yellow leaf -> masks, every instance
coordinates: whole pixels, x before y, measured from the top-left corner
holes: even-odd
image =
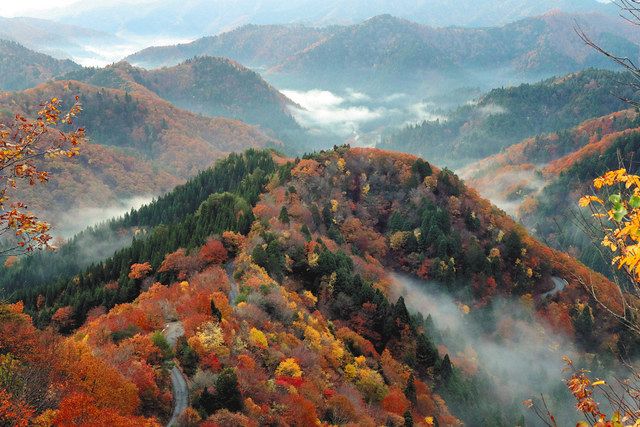
[[[602,205],[604,204],[602,200],[596,196],[583,196],[579,201],[579,206],[581,207],[585,207],[589,205],[594,202],[596,202]]]

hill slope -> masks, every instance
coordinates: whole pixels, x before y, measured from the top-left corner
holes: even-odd
[[[87,68],[67,74],[62,78],[82,81],[100,87],[108,87],[143,94],[150,92],[180,108],[210,117],[217,116],[235,119],[259,126],[281,137],[287,134],[301,130],[289,112],[288,107],[294,103],[267,83],[256,73],[226,58],[198,57],[175,66],[151,71],[134,67],[124,62],[103,68]]]
[[[470,164],[459,171],[467,183],[519,220],[535,235],[547,243],[574,255],[587,265],[608,276],[612,276],[612,269],[601,256],[593,242],[578,229],[578,220],[585,212],[581,213],[575,201],[582,195],[590,193],[591,181],[604,172],[618,167],[618,151],[625,163],[633,166],[632,157],[637,148],[640,129],[640,117],[636,110],[628,109],[585,121],[575,127],[533,137],[511,146],[500,153]]]
[[[626,82],[631,76],[607,71],[589,70],[557,78],[553,78],[534,84],[524,84],[519,86],[492,90],[473,104],[463,106],[449,114],[444,121],[431,121],[407,127],[393,134],[381,143],[381,147],[419,154],[434,159],[438,162],[459,167],[472,161],[492,155],[528,137],[573,127],[586,120],[624,109],[627,105],[618,97],[633,96],[633,92]]]
[[[612,133],[591,143],[571,154],[550,163],[543,171],[549,175],[546,185],[538,192],[526,198],[519,213],[520,221],[528,227],[535,230],[536,234],[554,246],[571,253],[587,265],[611,277],[615,276],[615,270],[600,252],[600,240],[594,241],[579,230],[578,223],[580,218],[586,218],[587,223],[591,222],[586,212],[578,207],[576,203],[565,203],[566,198],[591,193],[593,179],[607,171],[620,168],[620,162],[634,174],[639,172],[634,160],[640,146],[640,125],[636,116],[635,124],[622,131]],[[566,225],[558,228],[559,222]]]
[[[613,67],[606,59],[591,50],[573,31],[576,23],[599,44],[624,56],[637,57],[639,40],[630,24],[620,23],[619,19],[597,15],[571,15],[559,13],[552,13],[538,17],[529,18],[499,27],[475,29],[463,28],[433,28],[387,15],[377,16],[357,25],[344,28],[325,40],[293,56],[270,70],[267,77],[277,83],[291,81],[310,87],[335,87],[340,84],[363,90],[394,90],[407,90],[418,87],[426,94],[433,94],[439,85],[495,87],[510,81],[520,81],[577,71],[590,67]]]
[[[194,406],[202,416],[224,424],[232,415],[220,411],[227,408],[240,425],[250,416],[267,422],[274,417],[309,417],[329,422],[379,423],[392,418],[402,425],[405,417],[436,417],[441,424],[458,425],[450,410],[467,423],[492,419],[495,425],[513,425],[523,411],[521,400],[539,385],[535,380],[519,377],[525,388],[510,388],[509,397],[497,392],[513,372],[484,363],[493,358],[468,338],[438,330],[425,307],[413,306],[420,314],[410,315],[403,299],[393,295],[395,286],[406,287],[389,273],[394,272],[421,278],[407,304],[416,304],[421,298],[432,299],[427,281],[434,282],[450,299],[451,313],[473,335],[500,340],[503,351],[516,351],[518,339],[512,341],[505,329],[535,341],[539,360],[560,359],[566,348],[555,344],[576,341],[576,345],[607,353],[608,341],[619,331],[598,311],[592,330],[577,326],[576,319],[584,309],[576,301],[588,301],[580,280],[593,284],[601,298],[611,299],[611,283],[564,254],[554,252],[533,239],[505,215],[464,186],[450,171],[437,169],[413,156],[376,150],[342,147],[294,161],[263,151],[233,155],[166,196],[112,224],[113,229],[136,227],[142,231],[131,245],[78,274],[78,266],[68,261],[83,251],[78,247],[55,262],[60,268],[54,281],[32,280],[53,255],[23,259],[0,270],[4,281],[17,287],[16,299],[21,299],[38,324],[52,324],[66,332],[90,319],[79,332],[91,346],[120,354],[119,344],[137,335],[149,336],[172,319],[182,322],[187,339],[177,346],[178,359],[189,376],[194,376]],[[238,376],[220,405],[213,404],[197,378],[229,367]],[[539,381],[562,385],[557,373],[546,367],[539,370],[527,367]],[[336,413],[336,395],[355,397],[347,413]],[[151,394],[145,415],[162,417],[159,402]],[[261,405],[274,402],[284,405],[276,415]],[[229,252],[232,260],[226,273],[220,266]],[[117,304],[132,301],[139,295],[138,300],[101,315]],[[126,378],[138,378],[125,370]]]
[[[167,46],[160,46],[150,47],[129,56],[125,60],[135,65],[147,68],[152,68],[164,66],[172,66],[197,56],[216,56],[229,58],[252,68],[262,68],[274,66],[291,56],[321,41],[335,32],[336,28],[316,28],[299,25],[246,25],[219,35],[200,38],[190,43]]]
[[[223,118],[208,118],[184,111],[150,93],[130,93],[117,89],[102,88],[75,81],[58,81],[47,83],[26,91],[0,94],[0,110],[4,120],[10,120],[16,111],[29,116],[34,114],[42,100],[57,97],[70,106],[77,94],[81,100],[84,109],[77,119],[77,125],[86,128],[90,143],[78,158],[70,160],[70,164],[54,163],[51,181],[46,185],[20,190],[31,208],[42,213],[55,224],[58,217],[67,211],[87,207],[104,207],[121,199],[139,196],[147,197],[160,194],[212,164],[217,159],[235,151],[242,151],[249,147],[261,147],[280,144],[277,140],[242,122]]]
[[[81,67],[69,60],[58,60],[46,55],[32,51],[15,42],[0,39],[0,90],[22,90],[36,85],[73,70],[79,69]]]

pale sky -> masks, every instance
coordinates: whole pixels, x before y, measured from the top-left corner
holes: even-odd
[[[67,7],[75,3],[77,3],[81,0],[17,0],[0,0],[0,16],[8,17],[23,16],[39,16],[43,17],[47,12],[55,9]]]
[[[26,16],[46,18],[50,13],[58,11],[59,12],[71,6],[76,7],[81,7],[86,9],[95,8],[96,6],[117,4],[118,3],[138,3],[151,2],[154,0],[0,0],[0,16],[7,17]]]
[[[151,2],[154,0],[0,0],[0,16],[5,17],[28,16],[46,18],[53,12],[62,10],[73,5],[75,7],[92,8],[101,5],[115,4],[121,2],[131,3],[134,2],[138,3]],[[611,1],[609,0],[597,0],[604,3]]]

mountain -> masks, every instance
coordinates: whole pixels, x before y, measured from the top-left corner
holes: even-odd
[[[80,66],[69,60],[58,60],[46,55],[32,51],[15,42],[4,40],[0,40],[0,90],[20,90],[28,88],[51,79],[55,77],[80,68]]]
[[[433,95],[464,86],[496,87],[512,81],[524,81],[577,71],[590,67],[612,68],[613,64],[585,44],[573,30],[578,25],[598,43],[622,56],[637,57],[640,52],[638,38],[630,23],[621,23],[619,19],[595,14],[575,15],[560,13],[550,13],[539,17],[528,18],[500,27],[472,29],[455,27],[435,28],[387,15],[376,16],[359,24],[344,28],[325,40],[310,47],[270,69],[266,75],[269,80],[280,85],[293,83],[301,86],[334,88],[346,85],[362,91],[409,91],[418,89],[426,95]]]
[[[590,267],[613,278],[613,271],[589,237],[582,232],[579,224],[583,219],[585,212],[581,212],[576,203],[566,202],[590,193],[593,179],[608,170],[618,168],[620,158],[633,169],[633,156],[639,145],[640,117],[635,109],[627,109],[585,121],[574,127],[529,138],[506,149],[502,152],[470,164],[459,171],[465,182],[508,212],[527,227],[536,236],[548,244],[571,254]]]
[[[593,239],[580,231],[584,224],[592,224],[589,214],[575,203],[566,203],[567,198],[576,195],[591,194],[594,179],[608,170],[620,169],[621,164],[636,175],[639,171],[634,161],[635,155],[640,147],[640,127],[636,116],[634,125],[623,131],[612,133],[555,162],[550,163],[546,169],[552,174],[545,186],[525,200],[519,214],[521,222],[550,244],[568,252],[586,264],[612,278],[617,275],[616,270],[601,253],[600,240]],[[559,222],[566,225],[558,228]]]
[[[218,116],[240,120],[250,124],[259,125],[262,129],[281,137],[301,130],[287,109],[294,103],[263,80],[260,75],[229,59],[208,57],[198,57],[172,67],[148,71],[144,69],[133,67],[124,61],[104,68],[87,68],[67,74],[62,78],[81,81],[97,86],[124,90],[133,94],[150,92],[180,108],[196,113],[212,117]]]
[[[125,60],[135,65],[147,68],[152,68],[164,66],[172,66],[197,56],[216,56],[229,58],[252,68],[268,68],[276,65],[293,55],[308,48],[332,35],[339,28],[333,27],[314,28],[301,25],[245,25],[236,29],[214,36],[200,38],[190,43],[180,44],[172,46],[160,46],[150,47],[129,56]]]
[[[80,96],[83,110],[77,121],[78,126],[86,127],[90,140],[101,145],[116,147],[152,162],[161,170],[170,171],[177,176],[185,178],[210,165],[212,161],[232,151],[240,151],[250,146],[261,146],[279,143],[254,128],[238,121],[222,118],[205,118],[182,110],[156,96],[131,94],[123,90],[99,87],[75,81],[55,81],[22,92],[2,94],[0,104],[6,110],[15,106],[27,113],[32,113],[42,99],[49,99],[57,95],[68,106],[75,95]]]
[[[531,16],[540,15],[555,9],[570,13],[598,12],[615,15],[619,9],[610,4],[603,4],[595,0],[461,0],[454,2],[443,0],[420,1],[404,0],[390,2],[382,0],[368,1],[359,0],[337,1],[305,0],[285,3],[274,0],[249,1],[243,0],[232,2],[196,0],[187,3],[176,0],[162,0],[140,6],[135,3],[120,2],[111,5],[99,4],[77,4],[72,8],[61,9],[52,15],[59,21],[73,23],[105,31],[125,33],[133,35],[155,35],[197,37],[204,34],[216,34],[244,24],[306,23],[312,25],[354,24],[370,17],[386,13],[436,27],[453,26],[467,26],[482,27],[502,25]]]
[[[510,206],[509,212],[517,218],[521,204],[529,196],[535,195],[538,190],[561,174],[578,161],[609,148],[610,144],[618,138],[636,129],[640,123],[637,113],[633,110],[624,110],[588,120],[572,128],[528,138],[507,148],[499,153],[470,164],[459,170],[460,174],[470,186],[479,190],[483,195],[501,206]]]
[[[66,80],[46,83],[26,91],[0,94],[0,110],[3,120],[10,120],[16,112],[33,117],[43,100],[57,97],[67,106],[72,105],[77,94],[81,99],[83,110],[76,120],[76,125],[86,128],[89,143],[79,157],[60,163],[55,162],[51,180],[47,185],[20,190],[31,208],[41,213],[55,225],[70,212],[82,208],[106,207],[120,200],[138,197],[148,197],[160,194],[211,165],[215,160],[234,151],[241,151],[249,147],[280,146],[280,142],[257,129],[240,121],[223,118],[208,118],[182,110],[148,91],[144,93],[127,92],[123,90],[95,86],[75,81]]]
[[[542,82],[492,90],[473,104],[461,107],[446,116],[446,120],[426,121],[420,124],[408,126],[388,137],[381,143],[381,147],[415,153],[432,158],[438,162],[459,167],[494,154],[528,137],[573,127],[586,120],[624,109],[627,105],[621,98],[634,99],[634,91],[628,84],[631,77],[625,74],[599,70],[588,70],[562,77],[549,79]]]
[[[109,32],[104,32],[90,29],[80,25],[71,25],[66,22],[57,22],[50,19],[42,19],[26,17],[5,18],[0,16],[0,39],[12,40],[38,52],[44,53],[59,59],[68,59],[72,58],[76,61],[83,64],[107,60],[113,61],[112,57],[106,59],[104,55],[110,55],[110,51],[117,51],[122,49],[131,42],[117,37]]]
[[[433,417],[443,426],[492,419],[496,425],[512,425],[527,413],[520,401],[540,390],[554,390],[554,402],[569,407],[567,424],[576,418],[557,371],[568,342],[588,351],[595,370],[613,349],[609,340],[621,337],[615,323],[586,295],[582,282],[593,285],[601,298],[615,302],[612,284],[563,253],[553,251],[532,238],[510,218],[468,188],[453,174],[407,154],[342,146],[293,161],[268,150],[233,154],[174,191],[108,225],[112,231],[138,229],[138,237],[129,245],[82,271],[71,261],[81,259],[82,245],[57,254],[37,254],[0,267],[1,283],[11,283],[13,301],[21,300],[34,322],[77,337],[66,342],[89,347],[85,351],[138,387],[120,386],[134,396],[126,407],[100,393],[103,374],[85,392],[99,408],[116,410],[121,417],[143,416],[166,421],[172,408],[167,394],[169,370],[161,367],[174,354],[190,381],[192,416],[222,424],[245,425],[250,416],[265,423],[283,419],[365,424]],[[164,344],[159,331],[179,329],[185,338]],[[21,336],[12,316],[2,316],[0,323]],[[588,327],[578,321],[586,309],[596,320]],[[37,278],[51,261],[56,277]],[[51,381],[59,402],[70,398]],[[496,361],[495,348],[512,362]],[[269,410],[271,402],[280,402],[277,414]],[[60,403],[60,418],[71,409]],[[530,371],[513,382],[513,374]],[[20,303],[11,310],[23,311]]]

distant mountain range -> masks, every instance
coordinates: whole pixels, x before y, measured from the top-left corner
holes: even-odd
[[[188,36],[214,35],[244,24],[259,24],[302,23],[313,26],[322,26],[338,24],[350,25],[380,14],[390,14],[424,24],[438,27],[449,26],[463,26],[482,27],[503,25],[524,18],[542,14],[555,9],[570,13],[596,12],[614,14],[618,10],[614,6],[593,0],[402,0],[392,2],[387,0],[302,0],[290,2],[275,0],[239,0],[232,2],[217,0],[194,0],[187,2],[179,0],[160,0],[140,5],[136,2],[119,2],[108,6],[84,2],[58,12],[57,20],[87,26],[103,31],[143,35]]]
[[[147,68],[175,65],[187,59],[203,55],[227,57],[253,68],[269,68],[279,64],[288,58],[323,41],[343,28],[338,26],[331,27],[317,28],[300,25],[257,25],[249,24],[219,35],[200,38],[190,43],[167,46],[149,47],[124,59],[129,62]]]
[[[611,68],[612,64],[587,46],[574,32],[577,25],[604,47],[625,56],[638,58],[640,39],[633,26],[617,18],[596,14],[569,15],[557,11],[534,18],[528,18],[499,27],[487,28],[434,28],[389,15],[381,15],[352,26],[318,29],[302,26],[263,27],[251,25],[214,37],[208,37],[183,45],[149,48],[128,57],[127,61],[147,67],[171,65],[196,55],[214,55],[225,56],[250,66],[266,68],[264,76],[279,87],[320,87],[328,89],[350,87],[366,91],[388,92],[393,90],[413,92],[418,88],[426,95],[460,86],[478,86],[487,88],[581,70],[588,67]]]
[[[78,25],[71,25],[66,22],[57,22],[47,19],[28,18],[24,17],[12,18],[6,18],[0,17],[0,39],[15,41],[33,50],[44,53],[59,59],[73,59],[82,63],[109,60],[106,58],[112,54],[108,51],[118,51],[117,46],[123,46],[131,43],[108,32],[98,31]]]

